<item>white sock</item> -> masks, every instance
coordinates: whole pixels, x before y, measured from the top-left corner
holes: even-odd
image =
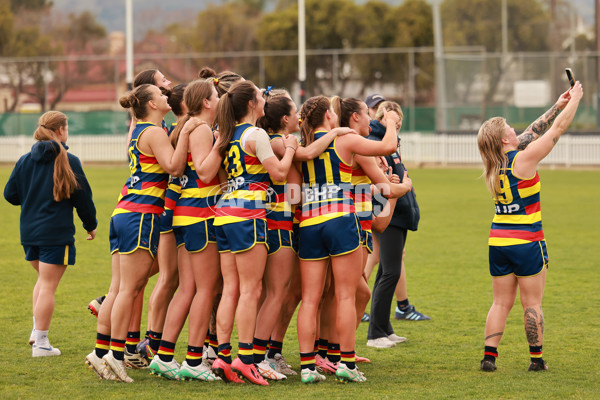
[[[48,338],[48,330],[44,331],[36,330],[35,333],[35,343],[36,347],[50,347],[49,341]]]

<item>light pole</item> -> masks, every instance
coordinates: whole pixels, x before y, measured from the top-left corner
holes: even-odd
[[[306,39],[305,16],[305,0],[298,0],[298,76],[300,88],[300,104],[304,103],[306,94],[305,92],[306,86]]]
[[[125,0],[126,10],[126,77],[127,89],[131,90],[133,86],[133,19],[132,0]]]
[[[434,42],[435,66],[436,105],[436,132],[445,132],[447,128],[446,95],[445,64],[443,46],[441,20],[439,5],[441,0],[432,0],[433,14]]]

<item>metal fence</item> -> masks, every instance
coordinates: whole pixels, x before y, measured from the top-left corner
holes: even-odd
[[[401,150],[403,161],[410,164],[461,165],[481,165],[481,160],[477,147],[475,134],[438,134],[408,133],[401,135]],[[595,167],[600,166],[600,135],[590,135],[564,134],[557,146],[547,158],[542,161],[544,165]],[[69,151],[77,156],[84,162],[125,162],[127,158],[126,149],[126,134],[120,135],[82,135],[69,138]],[[0,162],[13,163],[17,161],[19,157],[29,151],[35,140],[30,136],[9,136],[0,138]]]

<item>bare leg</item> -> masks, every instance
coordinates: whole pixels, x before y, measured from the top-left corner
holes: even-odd
[[[161,339],[172,343],[176,343],[179,335],[184,325],[189,312],[192,301],[196,291],[194,276],[190,255],[182,245],[178,250],[179,256],[178,268],[179,270],[178,274],[179,280],[178,289],[168,307],[164,325],[164,331]]]
[[[229,252],[220,253],[220,263],[223,280],[223,290],[222,295],[217,312],[216,324],[218,341],[219,344],[228,343],[230,342],[235,317],[235,313],[239,297],[239,279],[236,264],[235,255]]]
[[[493,278],[493,303],[488,313],[485,329],[485,346],[498,347],[504,331],[508,315],[513,306],[515,300],[517,289],[517,279],[513,274],[504,276]]]
[[[266,264],[267,254],[267,249],[265,245],[257,244],[250,250],[241,253],[235,254],[235,260],[239,278],[239,299],[236,311],[236,325],[238,332],[239,341],[245,343],[252,343],[256,326],[256,318],[258,310],[258,305],[262,290],[262,281]]]
[[[167,310],[175,292],[177,289],[179,281],[177,265],[177,248],[174,232],[160,234],[157,257],[159,270],[159,276],[149,301],[149,319],[153,324],[149,326],[153,332],[163,332]]]
[[[267,257],[267,262],[264,277],[266,297],[257,315],[255,337],[264,340],[268,340],[280,316],[286,294],[286,290],[291,280],[294,268],[294,261],[296,256],[292,249],[285,248],[281,248],[278,252]]]
[[[190,254],[193,274],[196,288],[196,292],[191,305],[189,317],[189,336],[188,345],[202,348],[209,324],[217,289],[217,285],[221,278],[219,263],[219,255],[216,244],[209,243],[206,249],[199,253]]]
[[[324,289],[328,260],[318,260],[312,261],[304,260],[300,260],[300,267],[302,287],[302,301],[299,308],[297,320],[298,340],[301,353],[309,353],[313,351],[315,338],[317,333],[317,319],[318,311]]]
[[[136,297],[144,286],[147,281],[152,265],[153,259],[148,251],[139,249],[130,254],[120,254],[120,280],[119,291],[112,307],[111,320],[111,339],[125,340],[132,313],[131,311]]]
[[[38,293],[34,308],[34,315],[36,323],[36,330],[43,331],[48,331],[53,313],[55,302],[55,293],[58,285],[66,269],[66,265],[62,265],[48,264],[40,261],[38,265],[39,269],[38,279],[36,285],[38,289]]]
[[[524,318],[525,332],[529,346],[542,346],[543,342],[544,324],[544,320],[541,305],[544,291],[546,274],[545,267],[540,274],[530,277],[518,278],[518,283],[520,290],[520,297],[524,312]]]

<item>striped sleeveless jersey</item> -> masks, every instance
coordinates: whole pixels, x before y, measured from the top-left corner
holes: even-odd
[[[221,197],[217,205],[214,222],[215,226],[255,219],[266,219],[266,192],[269,187],[269,176],[266,170],[256,156],[245,151],[241,143],[244,135],[257,128],[250,124],[237,124],[232,138],[227,148],[226,155],[223,161],[223,166],[228,176],[228,189]]]
[[[343,161],[339,156],[336,150],[335,145],[338,139],[336,138],[323,153],[313,160],[302,162],[302,176],[303,180],[302,191],[302,211],[300,221],[300,227],[319,224],[332,219],[355,213],[355,207],[351,197],[351,186],[352,166]],[[324,131],[316,131],[314,137],[316,141],[328,132]]]
[[[529,179],[522,179],[514,175],[513,170],[514,162],[520,151],[515,150],[507,152],[508,161],[506,170],[500,170],[500,195],[496,201],[495,208],[496,213],[493,220],[488,243],[492,246],[507,246],[527,243],[544,240],[544,234],[542,228],[542,223],[540,201],[540,190],[541,184],[537,170],[534,177]]]
[[[179,179],[181,186],[181,194],[177,202],[173,216],[173,226],[185,226],[200,222],[214,217],[215,213],[215,207],[220,196],[221,192],[218,175],[217,175],[206,185],[198,176],[193,164],[191,153],[188,153],[188,161],[184,173]]]
[[[121,213],[132,212],[160,214],[164,211],[164,203],[165,193],[169,179],[169,174],[165,172],[158,162],[154,155],[145,155],[138,147],[138,141],[141,135],[149,128],[156,125],[149,122],[137,122],[132,134],[128,149],[129,159],[130,176],[127,180],[125,185],[121,191],[117,205],[112,215]]]

